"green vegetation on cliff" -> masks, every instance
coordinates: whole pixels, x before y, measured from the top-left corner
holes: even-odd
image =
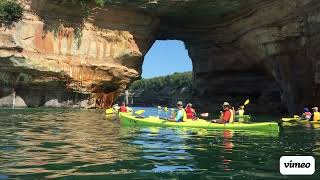
[[[129,90],[135,91],[136,90],[140,90],[142,89],[146,91],[158,91],[166,87],[170,87],[178,90],[185,87],[192,89],[192,72],[185,72],[183,73],[175,73],[171,75],[158,77],[153,78],[149,79],[144,79],[136,81],[130,85]]]
[[[83,6],[86,6],[88,3],[93,2],[98,5],[101,6],[103,6],[107,1],[111,1],[109,0],[71,0],[71,2],[75,4],[79,4]]]
[[[14,0],[0,0],[0,20],[1,22],[10,23],[20,20],[22,17],[23,9],[19,3]]]

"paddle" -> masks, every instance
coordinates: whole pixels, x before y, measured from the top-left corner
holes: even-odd
[[[250,100],[248,98],[244,103],[243,107],[244,106],[246,105],[249,104]]]
[[[142,114],[146,111],[144,110],[138,110],[133,113],[139,116],[136,117],[140,118],[144,118],[144,116]]]
[[[106,111],[106,114],[113,114],[114,112],[112,108],[108,108],[110,109],[106,109],[105,113]]]
[[[200,116],[204,117],[208,117],[209,115],[208,111],[207,113],[201,113]]]
[[[137,110],[139,111],[135,111],[136,116],[137,115],[140,115],[144,113],[146,111],[144,110]]]

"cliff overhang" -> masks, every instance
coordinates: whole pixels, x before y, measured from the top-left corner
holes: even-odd
[[[21,0],[24,10],[24,17],[11,28],[1,27],[0,36],[1,89],[0,94],[6,101],[3,105],[9,104],[12,92],[22,98],[27,106],[39,106],[48,104],[79,105],[89,104],[93,107],[106,107],[112,104],[114,98],[132,82],[140,77],[143,57],[156,39],[176,39],[184,41],[193,63],[194,87],[195,93],[194,100],[203,108],[214,109],[224,100],[234,102],[250,97],[257,106],[265,106],[266,111],[274,111],[284,106],[291,112],[296,112],[304,106],[315,105],[319,99],[318,84],[315,78],[317,73],[320,12],[320,2],[313,0],[253,0],[243,1],[239,0],[229,1],[221,0],[213,1],[187,0],[171,1],[163,0],[109,1],[102,7],[89,3],[86,8],[90,13],[86,15],[83,8],[67,5],[63,1],[53,0]]]

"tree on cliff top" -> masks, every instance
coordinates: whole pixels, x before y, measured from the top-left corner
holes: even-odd
[[[23,9],[19,3],[14,0],[0,0],[0,21],[6,24],[10,24],[21,19],[22,18],[23,10]]]
[[[166,87],[170,87],[174,89],[180,89],[184,87],[191,89],[192,85],[192,72],[186,72],[184,73],[175,73],[171,75],[165,76],[157,77],[150,79],[145,79],[139,80],[134,82],[130,85],[129,90],[134,90],[132,91],[139,90],[158,91]]]

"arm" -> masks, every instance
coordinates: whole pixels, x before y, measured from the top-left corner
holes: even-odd
[[[223,113],[224,112],[220,111],[220,115],[219,119],[222,120],[223,120]]]

